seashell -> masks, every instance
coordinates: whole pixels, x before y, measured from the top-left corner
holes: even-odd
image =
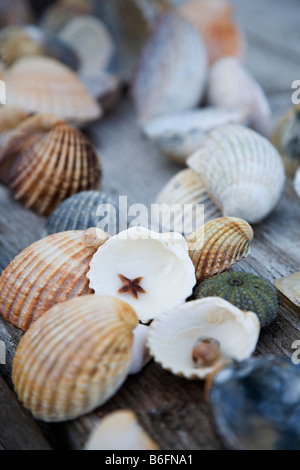
[[[10,185],[16,199],[23,203],[25,207],[31,209],[39,214],[48,215],[65,199],[74,193],[99,187],[101,176],[101,171],[98,157],[87,138],[77,129],[68,125],[58,117],[46,114],[30,117],[21,124],[11,138],[3,152],[2,159],[3,165],[10,167],[9,175],[10,179]]]
[[[195,287],[193,295],[193,299],[198,299],[208,297],[220,297],[230,302],[237,307],[244,311],[251,311],[256,313],[259,319],[262,328],[270,325],[276,317],[278,312],[278,299],[276,290],[270,282],[258,276],[252,274],[241,272],[225,272],[217,275],[210,278],[206,279]]]
[[[19,107],[28,112],[56,114],[71,123],[83,125],[95,120],[101,117],[101,110],[100,106],[94,99],[75,73],[70,69],[62,64],[50,58],[39,56],[34,57],[25,57],[15,62],[13,66],[3,74],[3,79],[9,91],[7,95],[7,105]]]
[[[70,420],[87,413],[106,402],[121,386],[126,379],[131,363],[133,335],[132,330],[138,325],[138,319],[133,309],[124,302],[112,297],[87,296],[74,299],[52,308],[29,329],[20,341],[13,362],[12,380],[18,397],[36,418],[49,422]]]
[[[230,123],[243,123],[243,116],[240,112],[228,110],[220,108],[209,107],[201,109],[192,110],[170,115],[165,115],[151,119],[144,124],[142,128],[145,135],[165,154],[170,158],[180,163],[185,163],[188,157],[200,147],[209,133],[218,126]]]
[[[294,181],[294,188],[298,196],[300,197],[300,166],[298,170],[296,173]]]
[[[3,28],[7,26],[14,25],[20,25],[34,22],[33,21],[33,16],[30,5],[30,2],[26,0],[20,0],[13,2],[10,0],[0,0],[0,28]]]
[[[132,86],[132,94],[140,122],[144,123],[150,119],[163,114],[170,114],[196,107],[199,103],[203,94],[206,80],[207,68],[207,61],[205,48],[199,35],[192,25],[187,21],[174,13],[169,13],[162,16],[152,34],[143,49]]]
[[[105,231],[110,234],[116,234],[118,230],[117,221],[118,223],[118,209],[114,200],[104,193],[97,191],[84,191],[70,197],[64,201],[58,207],[51,215],[47,221],[45,227],[45,231],[47,235],[70,230],[85,230],[91,227],[97,227]]]
[[[272,142],[282,156],[287,173],[291,176],[294,176],[300,164],[300,106],[298,105],[288,110],[281,119],[272,137]]]
[[[193,0],[185,3],[179,10],[181,15],[192,22],[196,26],[203,38],[208,52],[209,63],[212,64],[221,57],[228,56],[235,56],[241,59],[244,55],[244,40],[240,30],[235,22],[232,5],[225,0]]]
[[[96,294],[102,294],[111,295],[126,301],[134,308],[141,322],[146,323],[158,316],[168,308],[178,305],[191,295],[195,282],[195,274],[193,265],[189,257],[185,240],[179,233],[163,234],[151,231],[141,227],[131,227],[108,240],[103,246],[98,249],[90,264],[90,269],[87,275],[90,281],[90,288],[94,290]]]
[[[104,112],[108,112],[115,107],[119,100],[121,95],[121,84],[119,78],[112,74],[102,71],[101,71],[94,75],[81,75],[81,79],[84,84],[91,94],[96,100],[100,102],[101,107]]]
[[[259,223],[269,215],[276,207],[282,195],[285,185],[285,173],[281,158],[277,151],[268,140],[251,130],[236,124],[219,127],[211,133],[200,150],[192,155],[188,160],[188,165],[197,172],[201,173],[209,195],[213,201],[221,210],[224,216],[235,216],[246,220],[250,223]]]
[[[97,425],[89,436],[84,449],[89,451],[94,450],[158,450],[158,446],[148,435],[139,424],[136,414],[129,410],[119,410],[111,413],[105,416]]]
[[[147,325],[140,324],[133,330],[134,337],[132,353],[132,361],[131,366],[129,371],[129,375],[133,375],[138,374],[151,359],[147,345],[147,340],[149,329]]]
[[[1,160],[1,155],[7,143],[15,130],[15,128],[30,115],[22,110],[22,109],[14,107],[2,106],[4,107],[0,107],[0,158]]]
[[[250,225],[245,221],[237,218],[229,217],[224,217],[211,220],[194,232],[187,240],[190,256],[195,267],[197,282],[203,281],[206,278],[224,271],[242,259],[248,256],[250,252],[250,243],[253,239],[254,234]]]
[[[298,450],[300,446],[299,412],[300,392],[300,386],[299,367],[291,363],[290,359],[283,359],[270,356],[251,358],[240,364],[233,364],[220,372],[215,377],[210,392],[210,402],[216,429],[226,447],[237,450]]]
[[[112,61],[115,51],[115,47],[110,33],[104,23],[94,17],[85,15],[77,17],[67,23],[58,35],[63,41],[75,49],[80,61],[80,74],[91,76],[97,74],[100,70],[104,70],[108,69]]]
[[[85,0],[57,0],[56,2],[48,7],[43,14],[40,23],[42,28],[46,31],[53,34],[57,34],[64,26],[75,18],[82,15],[89,15],[91,12],[90,2]]]
[[[42,30],[34,26],[30,25],[31,26],[10,26],[0,31],[0,58],[6,65],[11,66],[14,62],[23,57],[28,56],[44,55],[58,60],[75,70],[77,70],[79,64],[77,55],[72,47],[55,36],[44,33]]]
[[[208,84],[208,104],[214,106],[221,107],[246,113],[247,119],[246,124],[254,130],[263,135],[269,138],[272,131],[272,123],[270,106],[262,88],[236,58],[232,57],[226,57],[217,61],[211,69]]]
[[[166,184],[157,197],[156,204],[160,204],[160,215],[163,221],[169,222],[170,209],[172,209],[174,216],[174,230],[184,234],[186,236],[190,235],[201,224],[210,220],[221,216],[220,212],[210,199],[200,175],[188,168],[179,172]],[[184,209],[188,205],[192,206],[192,211],[188,212]],[[202,209],[204,209],[204,221],[198,222],[203,214]]]
[[[225,300],[215,297],[208,298],[188,302],[174,309],[170,309],[153,321],[149,328],[148,343],[150,353],[161,366],[176,375],[183,376],[189,379],[203,379],[213,371],[221,361],[228,358],[241,361],[249,357],[255,350],[260,330],[258,317],[252,312],[244,312]],[[217,343],[219,347],[213,361],[207,359],[211,352],[210,345]]]
[[[52,306],[61,303],[78,296],[93,294],[89,287],[86,275],[91,260],[96,251],[93,247],[87,247],[80,242],[83,231],[71,231],[53,235],[34,243],[17,255],[3,272],[0,278],[0,314],[8,321],[19,328],[25,331]]]
[[[278,279],[277,278],[274,282],[275,287],[286,297],[293,303],[297,306],[300,307],[300,273],[298,272],[290,275],[289,276]]]

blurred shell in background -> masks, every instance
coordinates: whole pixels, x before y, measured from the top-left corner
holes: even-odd
[[[100,103],[101,107],[105,113],[111,110],[115,107],[119,100],[121,96],[121,83],[118,77],[110,73],[103,71],[99,71],[98,73],[92,76],[86,75],[81,74],[80,78],[93,97]]]
[[[29,118],[19,125],[3,152],[0,162],[6,166],[8,173],[6,177],[13,191],[15,198],[23,203],[25,207],[31,209],[39,214],[48,215],[65,199],[71,195],[84,190],[95,189],[99,188],[101,177],[101,169],[98,157],[88,140],[81,131],[67,124],[56,116],[42,114]]]
[[[74,51],[74,49],[60,39],[53,35],[46,34],[40,29],[34,26],[10,26],[0,31],[0,59],[8,66],[12,65],[17,59],[27,56],[44,55],[58,60],[75,70],[79,67],[79,61],[77,55]]]
[[[289,276],[278,279],[277,278],[274,282],[275,287],[286,297],[293,303],[299,307],[300,307],[300,273],[298,272],[290,275]]]
[[[208,104],[214,106],[237,110],[245,113],[245,124],[266,137],[270,136],[272,129],[272,123],[270,106],[268,101],[262,88],[237,59],[233,57],[226,57],[217,61],[211,69],[208,84]]]
[[[20,59],[9,69],[3,74],[3,79],[7,87],[7,105],[19,107],[28,112],[45,113],[55,114],[69,122],[80,125],[84,125],[101,117],[101,110],[100,106],[92,96],[74,72],[67,67],[53,59],[40,56],[34,57],[27,57]]]
[[[47,235],[70,230],[85,230],[91,227],[96,227],[104,229],[107,223],[107,233],[114,235],[117,233],[118,209],[114,200],[109,196],[101,192],[95,191],[84,191],[70,197],[63,202],[59,206],[51,215],[46,224],[45,229]],[[104,225],[102,228],[101,220]]]
[[[87,15],[91,13],[90,0],[57,0],[54,4],[47,8],[42,17],[40,22],[40,26],[47,32],[55,34],[59,32],[68,22],[77,17],[83,15]]]
[[[14,132],[16,127],[28,117],[29,113],[26,112],[19,108],[13,107],[4,106],[0,108],[0,162],[1,160],[1,155],[7,143]],[[1,182],[1,176],[0,179]]]
[[[99,422],[90,435],[85,445],[85,450],[158,450],[158,446],[142,428],[139,423],[136,414],[129,410],[122,410],[120,411],[116,411],[107,415]]]
[[[201,174],[209,195],[213,201],[221,210],[224,216],[230,216],[239,217],[251,223],[259,223],[273,211],[279,202],[285,186],[285,172],[281,157],[278,152],[268,140],[252,130],[237,124],[229,124],[214,130],[209,136],[200,150],[194,153],[188,160],[189,166],[195,171]]]
[[[25,0],[12,1],[10,0],[0,0],[0,28],[12,25],[21,25],[31,23],[33,22],[33,15],[30,6],[30,2]]]
[[[151,119],[144,124],[142,128],[145,135],[156,144],[158,148],[170,158],[184,164],[189,156],[199,148],[203,143],[208,134],[215,128],[228,123],[243,123],[245,114],[238,111],[220,108],[208,107],[201,109],[197,109],[169,115],[165,115]]]
[[[86,247],[81,241],[82,231],[71,231],[53,235],[32,244],[15,257],[3,272],[0,278],[0,284],[2,299],[0,306],[0,312],[3,317],[15,326],[25,331],[50,308],[56,304],[61,303],[78,296],[92,294],[86,274],[89,268],[89,264],[96,250],[91,247]]]
[[[143,49],[141,57],[138,63],[135,77],[132,86],[132,93],[140,124],[154,117],[165,114],[169,114],[194,108],[200,103],[205,88],[207,73],[207,60],[205,47],[197,31],[191,23],[174,13],[170,13],[162,16],[156,25],[152,34]]]
[[[272,141],[282,156],[287,172],[290,176],[294,176],[297,170],[300,166],[300,105],[297,105],[287,111],[281,119],[276,129],[272,138]]]
[[[235,22],[232,5],[227,0],[195,0],[186,2],[180,9],[180,14],[195,24],[202,36],[206,45],[210,64],[212,64],[221,57],[228,56],[235,56],[239,58],[243,57],[244,53],[244,41],[240,30]]]
[[[12,378],[16,392],[19,398],[35,417],[48,422],[66,421],[88,413],[104,403],[117,392],[126,379],[131,365],[132,357],[133,329],[138,325],[138,319],[133,309],[126,303],[115,298],[92,295],[74,299],[52,308],[29,329],[19,343],[13,362]]]
[[[299,197],[300,197],[300,166],[298,170],[296,173],[294,181],[294,187],[296,192]]]

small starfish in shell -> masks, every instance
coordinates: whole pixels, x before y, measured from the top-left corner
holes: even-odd
[[[131,280],[127,278],[121,274],[120,274],[118,275],[123,284],[123,285],[118,291],[119,294],[129,293],[132,297],[138,300],[138,295],[139,293],[144,294],[147,292],[139,285],[142,281],[144,277],[141,277]]]

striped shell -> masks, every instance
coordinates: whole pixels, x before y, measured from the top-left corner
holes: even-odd
[[[28,112],[43,113],[48,113],[57,115],[69,122],[80,125],[84,125],[101,117],[102,112],[99,105],[94,99],[75,73],[70,69],[62,64],[52,59],[40,56],[21,58],[9,69],[3,74],[3,79],[9,91],[7,94],[7,105],[19,107]]]
[[[221,57],[228,56],[235,56],[241,58],[244,54],[244,41],[241,33],[235,22],[233,15],[232,7],[228,1],[224,0],[196,0],[185,3],[180,10],[181,15],[194,23],[203,37],[207,49],[210,64],[212,64]]]
[[[30,328],[23,337],[17,349],[13,362],[12,380],[18,397],[36,418],[46,421],[66,421],[87,413],[101,405],[113,395],[126,379],[131,362],[133,335],[132,331],[138,324],[137,316],[132,308],[124,302],[111,297],[89,296],[72,300],[52,308]]]
[[[273,124],[272,123],[270,106],[268,101],[262,88],[237,59],[233,57],[226,57],[217,61],[211,69],[208,84],[208,104],[212,106],[217,106],[246,113],[246,124],[254,130],[267,137],[271,134]]]
[[[202,206],[204,210],[204,221],[206,222],[210,220],[221,216],[220,212],[210,199],[200,175],[188,168],[177,173],[164,187],[156,198],[156,203],[160,205],[160,213],[164,214],[164,207],[167,214],[171,206],[174,214],[174,226],[175,230],[185,234],[185,236],[190,235],[200,224],[198,221],[198,216],[202,215]],[[187,219],[187,212],[183,210],[186,205],[192,205],[192,217]],[[184,232],[182,229],[182,216],[184,213]],[[181,224],[176,230],[177,223]]]
[[[81,242],[82,231],[71,231],[53,235],[32,244],[17,255],[3,272],[0,278],[0,314],[8,321],[22,330],[26,330],[50,308],[56,304],[64,302],[74,297],[92,294],[86,274],[89,268],[89,264],[96,250],[85,246]]]
[[[28,113],[24,112],[22,109],[13,107],[4,106],[0,108],[0,161],[1,159],[1,155],[4,148],[14,131],[16,127],[28,117]],[[2,170],[1,172],[1,179],[2,177]]]
[[[289,276],[278,279],[277,278],[274,282],[275,287],[286,297],[293,303],[297,306],[300,307],[300,272],[298,272],[290,275]]]
[[[138,113],[139,120],[142,124],[151,118],[161,115],[173,113],[193,108],[198,105],[203,95],[206,79],[207,66],[206,52],[200,36],[191,24],[186,20],[173,13],[168,13],[161,17],[149,39],[143,49],[132,88],[133,99]]]
[[[215,128],[228,123],[243,123],[243,114],[237,111],[233,111],[220,108],[208,107],[207,108],[192,110],[153,118],[146,122],[142,129],[145,135],[165,154],[170,158],[181,163],[185,163],[188,157],[200,147],[209,133]]]
[[[298,170],[296,173],[294,181],[294,188],[298,196],[300,197],[300,166]]]
[[[22,202],[25,206],[39,214],[48,215],[65,199],[72,194],[85,190],[98,189],[101,177],[101,171],[98,157],[87,138],[77,129],[70,126],[54,115],[35,115],[23,122],[18,128],[8,143],[2,155],[3,165],[10,161],[10,185],[16,199]]]
[[[277,148],[283,159],[286,170],[290,176],[294,176],[297,170],[300,166],[300,104],[288,110],[282,117],[272,137],[272,141],[276,148]]]
[[[232,216],[241,218],[251,223],[258,223],[267,217],[276,207],[282,195],[285,185],[285,172],[281,157],[276,150],[268,140],[251,130],[239,125],[227,125],[214,130],[207,139],[201,149],[189,158],[188,163],[190,167],[201,174],[206,185],[208,193],[214,202],[221,209],[223,216]]]
[[[106,232],[114,236],[117,232],[118,214],[118,209],[113,199],[104,193],[96,191],[84,191],[70,197],[64,201],[58,207],[50,216],[45,226],[45,231],[47,235],[72,230],[85,230],[91,227],[97,227],[104,230],[108,224]]]
[[[224,217],[211,220],[197,230],[187,239],[190,255],[194,265],[196,273],[197,283],[218,273],[222,272],[250,254],[250,244],[254,235],[251,226],[243,220],[231,217]]]
[[[153,321],[149,328],[148,343],[149,350],[155,361],[165,369],[176,375],[185,377],[189,379],[204,379],[225,359],[233,359],[241,361],[249,357],[255,350],[260,330],[258,318],[254,312],[244,312],[223,299],[215,297],[206,297],[208,298],[188,302],[165,312],[158,318]],[[219,356],[213,364],[196,366],[193,361],[193,350],[199,339],[210,338],[219,342],[220,348]]]

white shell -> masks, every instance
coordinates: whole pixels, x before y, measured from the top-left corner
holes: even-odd
[[[209,337],[220,341],[221,359],[229,358],[241,361],[249,357],[255,350],[259,335],[260,327],[257,315],[252,312],[244,312],[225,300],[215,297],[208,297],[203,299],[188,302],[174,309],[167,311],[157,319],[153,321],[149,328],[148,343],[149,349],[155,360],[164,368],[179,376],[183,376],[189,379],[203,379],[214,370],[214,366],[195,368],[192,359],[192,352],[197,340],[202,337]]]
[[[238,110],[247,114],[247,125],[268,138],[271,133],[272,129],[271,110],[267,99],[262,88],[248,72],[244,68],[238,59],[231,57],[226,57],[217,61],[213,66],[210,72],[208,87],[208,103],[213,106],[224,107],[230,109]]]
[[[294,187],[296,192],[299,197],[300,197],[300,168],[299,168],[296,173],[294,181]]]
[[[181,163],[185,163],[187,158],[202,145],[209,132],[218,126],[230,123],[243,123],[244,114],[238,111],[212,107],[205,108],[177,113],[154,118],[145,123],[142,128],[145,135],[165,154],[172,159]]]
[[[178,305],[185,301],[191,294],[196,281],[194,267],[187,250],[187,244],[183,236],[178,233],[160,234],[141,227],[132,227],[111,238],[102,246],[98,250],[92,259],[87,277],[90,281],[90,287],[97,293],[102,292],[125,301],[134,308],[140,320],[145,323],[158,316],[167,309]],[[146,292],[138,294],[138,300],[129,293],[119,293],[122,283],[119,277],[120,274],[131,280],[142,277],[141,286]]]
[[[296,272],[298,273],[294,273],[289,276],[274,280],[274,286],[292,302],[299,307],[300,307],[300,272]]]
[[[237,217],[245,220],[250,223],[258,223],[268,216],[274,209],[282,196],[285,184],[285,172],[282,160],[278,152],[268,140],[255,132],[240,125],[227,125],[214,130],[207,139],[201,149],[193,154],[188,160],[188,165],[197,172],[201,174],[206,185],[208,193],[214,202],[221,210],[223,215]]]
[[[133,331],[134,338],[133,342],[132,357],[132,362],[129,374],[132,375],[139,373],[143,368],[151,359],[148,348],[146,344],[148,333],[149,327],[140,323]]]

